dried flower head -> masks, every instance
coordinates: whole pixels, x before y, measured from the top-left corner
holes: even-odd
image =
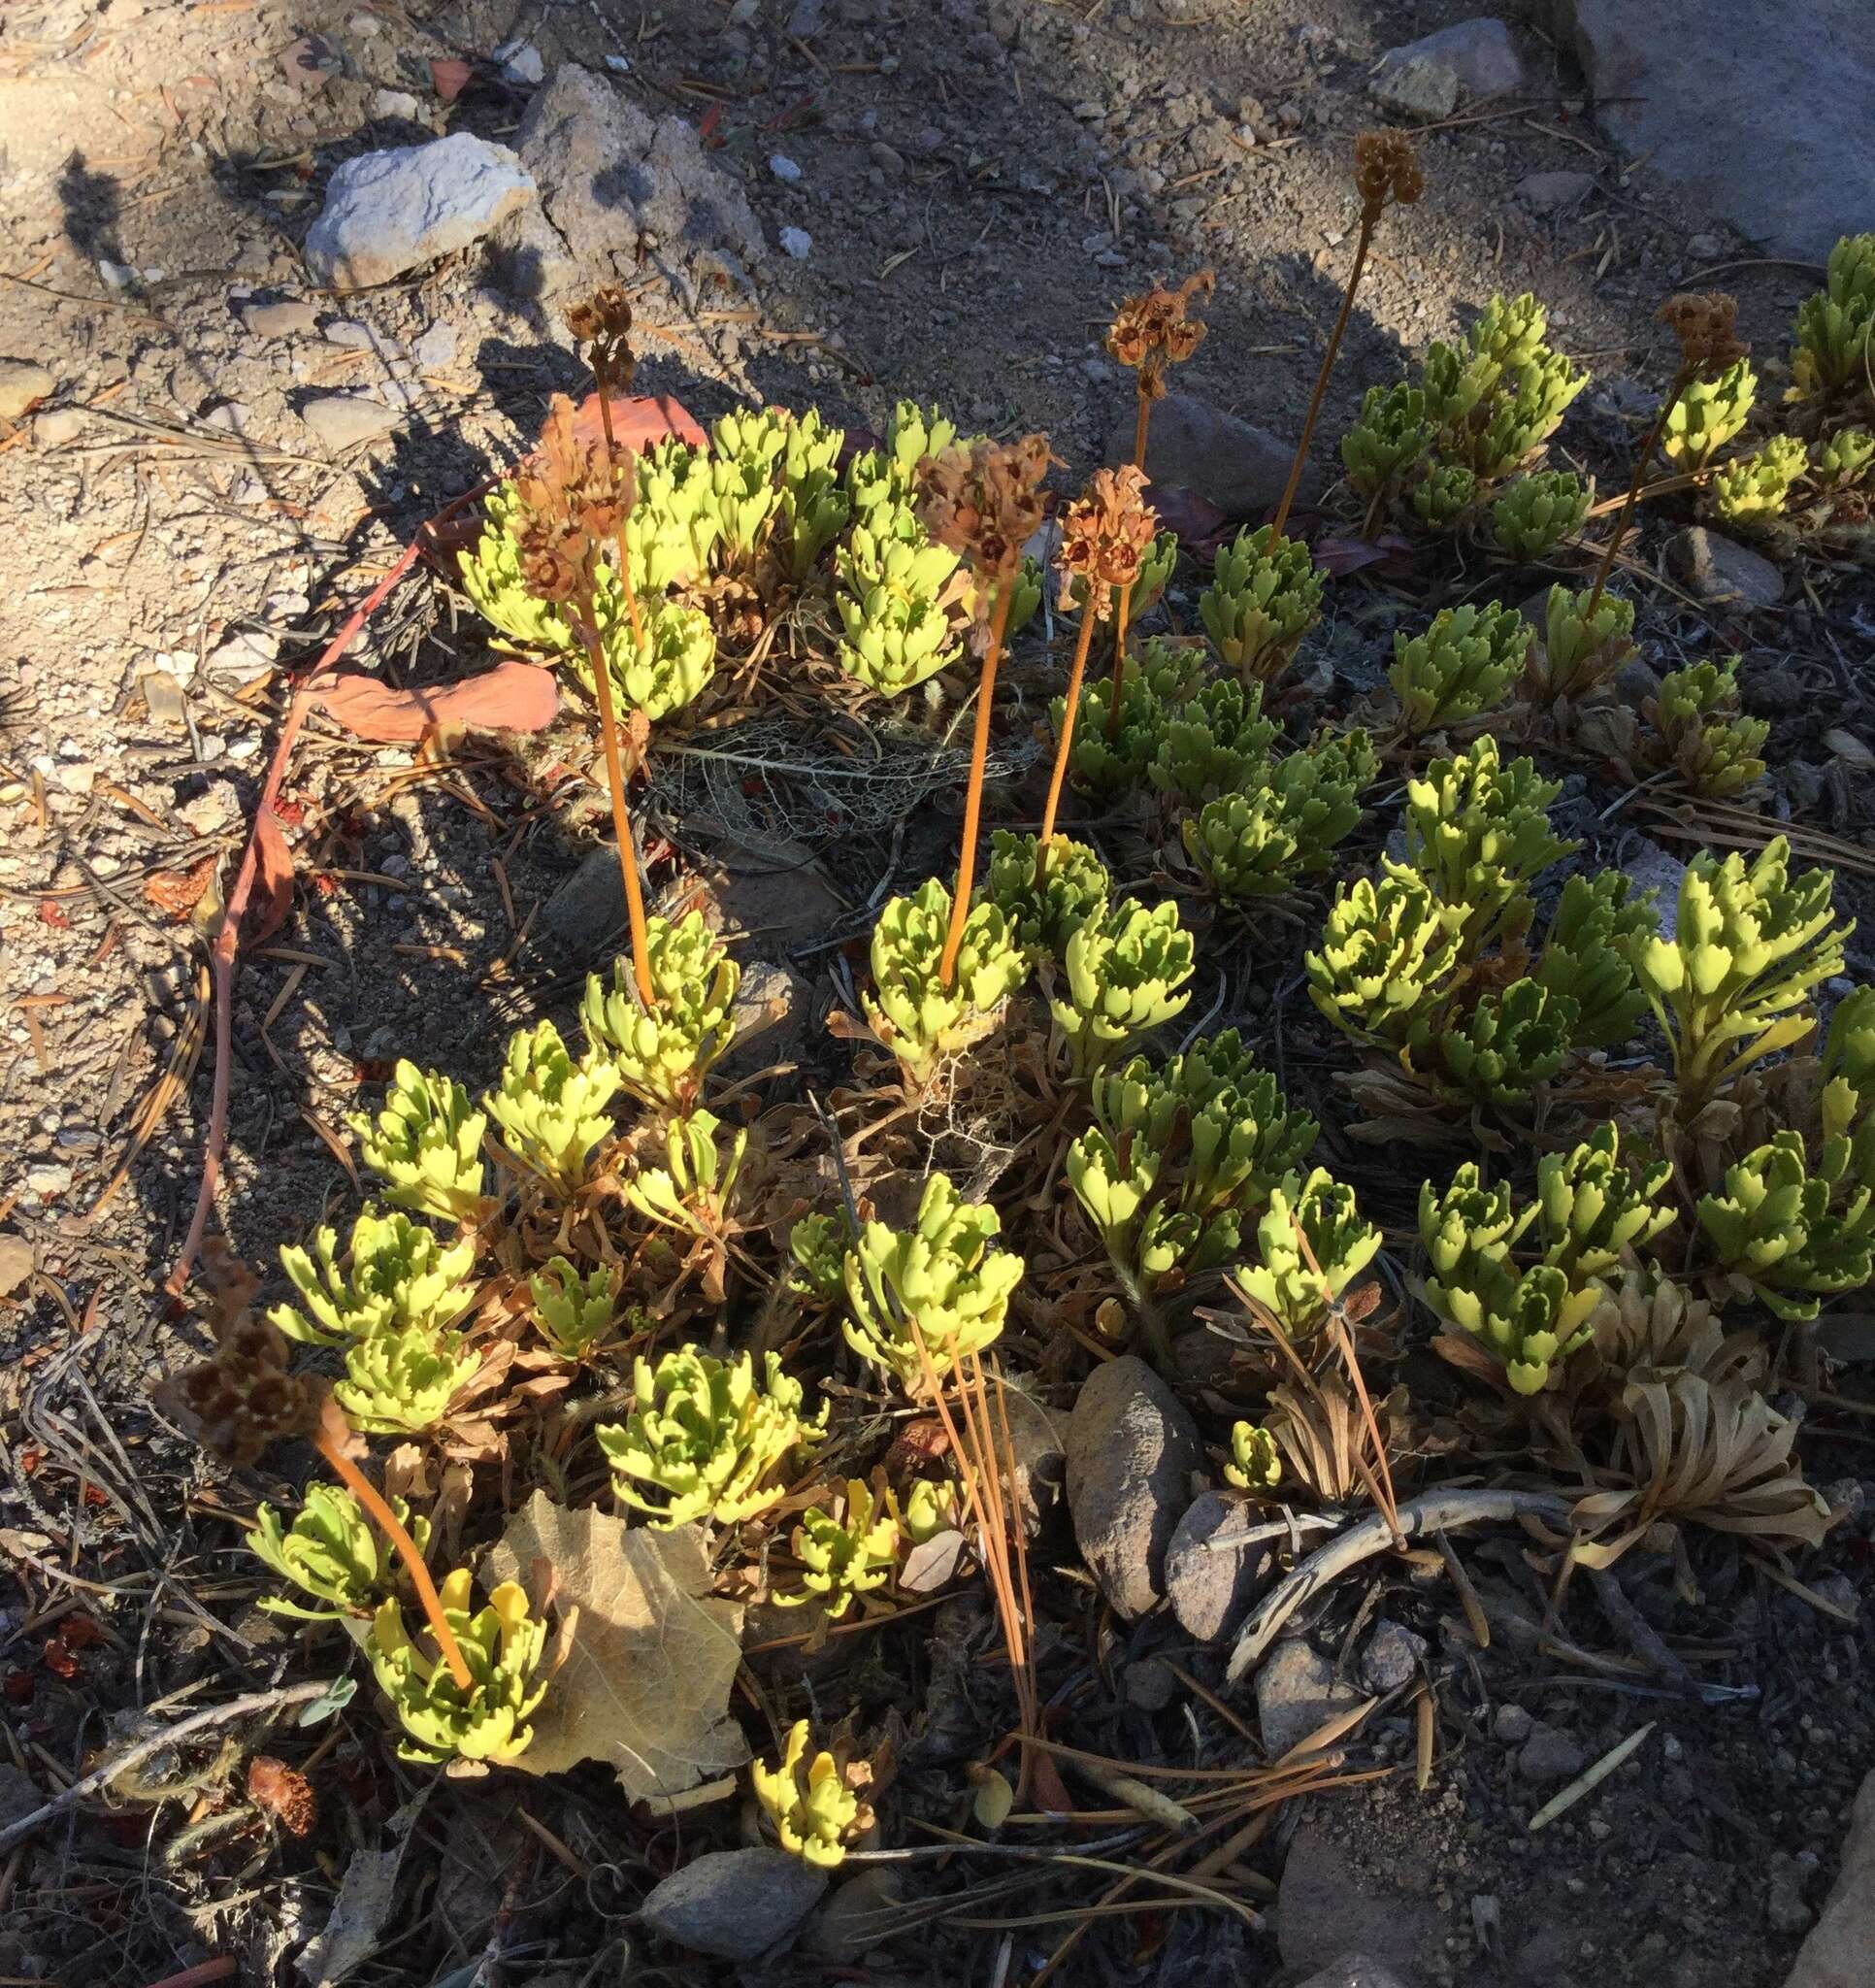
[[[1419,201],[1424,189],[1424,177],[1412,140],[1403,130],[1376,129],[1358,134],[1355,144],[1355,182],[1363,202],[1363,218],[1371,225],[1389,204],[1410,205]]]
[[[921,460],[917,470],[919,517],[933,540],[970,560],[981,574],[1006,577],[1016,569],[1025,544],[1041,523],[1047,506],[1041,483],[1052,459],[1046,435],[1032,434],[1008,445],[980,440],[968,447],[954,447]]]
[[[1206,326],[1189,315],[1196,296],[1209,296],[1215,288],[1215,273],[1205,268],[1189,277],[1176,290],[1161,288],[1122,301],[1105,343],[1111,357],[1138,373],[1140,391],[1156,400],[1166,392],[1164,376],[1168,365],[1189,359],[1205,335]]]
[[[309,1434],[316,1420],[318,1404],[312,1387],[288,1374],[288,1342],[272,1323],[254,1317],[250,1308],[259,1281],[224,1245],[212,1244],[204,1250],[205,1275],[212,1301],[211,1321],[217,1346],[214,1357],[161,1383],[152,1392],[157,1405],[207,1449],[234,1465],[251,1466],[273,1441]]]
[[[592,345],[590,363],[600,389],[610,394],[628,391],[635,373],[636,359],[628,341],[634,316],[624,288],[615,282],[600,286],[590,297],[570,307],[565,315],[569,332],[576,341]]]
[[[1156,512],[1144,502],[1145,474],[1136,466],[1096,470],[1080,497],[1069,505],[1063,516],[1060,560],[1064,578],[1064,607],[1070,601],[1072,581],[1085,580],[1090,606],[1097,619],[1105,620],[1111,612],[1114,587],[1130,587],[1138,575],[1143,556],[1152,546],[1158,521]]]
[[[1668,327],[1680,344],[1685,367],[1709,378],[1719,375],[1746,355],[1747,348],[1735,335],[1736,299],[1724,292],[1689,293],[1671,295],[1657,313],[1658,320]]]
[[[537,450],[517,471],[515,528],[525,585],[537,599],[563,602],[584,598],[591,590],[595,560],[615,537],[636,497],[635,459],[629,451],[619,451],[609,463],[603,440],[579,435],[571,399],[555,395]]]
[[[272,1816],[292,1836],[300,1839],[310,1834],[317,1819],[317,1801],[309,1778],[276,1757],[256,1754],[247,1762],[247,1790],[249,1801],[265,1814]]]

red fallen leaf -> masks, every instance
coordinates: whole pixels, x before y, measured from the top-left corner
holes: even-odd
[[[666,395],[614,398],[611,407],[614,440],[619,447],[637,451],[650,447],[669,434],[694,447],[707,447],[707,435],[674,397]],[[576,414],[575,434],[580,440],[596,440],[604,433],[599,397],[596,391],[585,398]]]
[[[79,1656],[56,1635],[48,1640],[42,1650],[42,1658],[47,1667],[63,1679],[70,1681],[78,1675],[81,1668]]]
[[[1031,1758],[1031,1781],[1037,1806],[1045,1812],[1063,1814],[1073,1813],[1073,1802],[1051,1757],[1036,1750]]]
[[[254,886],[242,921],[241,940],[248,947],[263,944],[281,926],[290,911],[294,885],[294,866],[279,823],[272,811],[264,808],[256,819],[254,835],[257,859]]]
[[[457,58],[433,58],[430,62],[433,88],[444,104],[453,102],[471,80],[474,67],[467,61]]]
[[[49,898],[41,900],[38,909],[40,919],[48,926],[59,930],[71,929],[71,919],[64,908],[54,900]]]
[[[339,887],[337,879],[328,873],[321,872],[314,874],[312,879],[312,885],[316,895],[323,900],[329,900],[337,895]]]
[[[275,802],[273,812],[282,826],[290,828],[302,825],[306,812],[305,803],[281,799]]]
[[[179,920],[188,917],[207,892],[219,859],[212,853],[187,871],[159,871],[151,873],[145,880],[145,892],[150,902],[171,917]]]
[[[17,1461],[23,1474],[31,1475],[40,1468],[44,1458],[44,1451],[36,1447],[30,1447],[17,1452]]]
[[[450,724],[485,731],[538,732],[551,723],[558,712],[558,686],[552,671],[517,660],[504,660],[485,673],[451,683],[418,689],[399,689],[362,672],[337,672],[313,688],[314,702],[355,737],[378,743],[416,743],[440,725]]]
[[[1367,539],[1350,534],[1331,533],[1319,538],[1313,548],[1317,562],[1332,575],[1340,577],[1382,564],[1402,571],[1410,568],[1415,548],[1411,540],[1397,531],[1383,531],[1376,539]]]
[[[1230,523],[1226,514],[1208,500],[1181,485],[1151,485],[1147,498],[1158,514],[1160,528],[1173,531],[1184,549],[1198,557],[1208,557],[1227,535]]]

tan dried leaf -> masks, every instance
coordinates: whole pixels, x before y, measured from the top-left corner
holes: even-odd
[[[246,1781],[247,1798],[257,1808],[275,1817],[291,1836],[303,1838],[309,1834],[316,1821],[317,1804],[312,1788],[306,1776],[276,1757],[256,1754],[249,1760]]]
[[[727,1710],[739,1658],[742,1609],[709,1595],[711,1577],[699,1527],[653,1533],[593,1508],[568,1510],[538,1491],[488,1554],[487,1578],[531,1584],[536,1564],[544,1560],[553,1570],[555,1607],[579,1612],[569,1651],[534,1722],[535,1740],[512,1765],[530,1775],[555,1773],[588,1758],[606,1761],[629,1799],[665,1802],[746,1761],[748,1745]]]

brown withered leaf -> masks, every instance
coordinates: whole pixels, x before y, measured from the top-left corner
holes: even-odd
[[[246,1793],[255,1806],[276,1819],[292,1836],[302,1838],[309,1834],[316,1822],[317,1805],[312,1785],[306,1776],[276,1757],[255,1754],[248,1763]]]
[[[533,1572],[541,1560],[552,1567],[554,1605],[563,1614],[578,1609],[572,1645],[534,1721],[535,1739],[513,1766],[530,1774],[553,1774],[588,1758],[608,1762],[629,1799],[667,1804],[709,1777],[723,1775],[748,1759],[747,1743],[727,1709],[740,1652],[741,1608],[709,1595],[711,1578],[701,1533],[694,1525],[666,1532],[632,1526],[596,1508],[565,1509],[538,1491],[487,1555],[489,1583],[510,1579],[536,1590]]]
[[[159,870],[148,875],[145,881],[145,892],[151,904],[170,917],[181,920],[189,916],[205,895],[214,878],[218,859],[211,853],[186,871]]]

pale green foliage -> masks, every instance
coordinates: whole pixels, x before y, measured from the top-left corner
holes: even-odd
[[[1427,630],[1409,639],[1402,631],[1395,635],[1395,657],[1388,674],[1409,735],[1475,717],[1499,703],[1523,667],[1533,632],[1516,612],[1495,604],[1467,605],[1440,611]]]
[[[864,1479],[846,1478],[830,1506],[810,1508],[794,1530],[790,1549],[801,1564],[800,1588],[773,1591],[770,1599],[779,1607],[799,1606],[819,1598],[829,1618],[839,1619],[856,1598],[886,1585],[896,1571],[900,1550],[899,1529],[888,1502],[876,1496]]]
[[[367,1205],[354,1218],[342,1266],[336,1230],[324,1225],[314,1233],[312,1253],[292,1244],[280,1249],[281,1265],[306,1309],[283,1304],[273,1308],[268,1317],[287,1338],[306,1344],[332,1347],[412,1327],[428,1333],[448,1326],[468,1309],[476,1294],[471,1277],[477,1252],[473,1240],[442,1244],[434,1232],[401,1212],[379,1213]]]
[[[1223,1474],[1227,1483],[1239,1490],[1260,1494],[1275,1490],[1281,1482],[1283,1474],[1281,1458],[1274,1436],[1266,1428],[1240,1420],[1234,1424],[1231,1436],[1231,1460],[1225,1465]]]
[[[710,479],[714,503],[719,515],[723,555],[728,562],[745,561],[761,548],[781,497],[776,474],[796,422],[784,410],[738,409],[719,417],[711,426]]]
[[[274,1508],[263,1501],[256,1508],[256,1524],[247,1544],[276,1574],[327,1606],[315,1610],[281,1597],[262,1597],[257,1606],[266,1612],[305,1621],[327,1621],[368,1613],[393,1574],[394,1555],[350,1493],[340,1486],[314,1480],[307,1486],[302,1509],[284,1530]],[[426,1544],[430,1529],[426,1517],[411,1518],[405,1501],[393,1497],[388,1501],[399,1521],[406,1524],[420,1552]]]
[[[334,1383],[333,1398],[352,1428],[364,1434],[421,1435],[444,1419],[452,1398],[475,1377],[481,1365],[481,1353],[465,1345],[459,1333],[417,1326],[379,1331],[352,1342],[346,1352],[343,1376]]]
[[[1618,1127],[1610,1120],[1568,1153],[1549,1152],[1537,1164],[1537,1217],[1544,1244],[1544,1260],[1562,1270],[1574,1285],[1616,1270],[1629,1252],[1637,1253],[1677,1220],[1672,1209],[1661,1204],[1672,1185],[1672,1162],[1661,1158],[1647,1162],[1638,1174],[1621,1156]]]
[[[483,501],[484,528],[475,547],[460,554],[459,574],[463,589],[482,616],[513,645],[528,649],[562,655],[579,646],[579,638],[560,606],[536,600],[523,585],[516,523],[520,506],[516,483],[508,479],[491,490]],[[615,598],[615,583],[609,572],[604,578]]]
[[[748,1142],[748,1128],[739,1126],[722,1151],[717,1141],[724,1123],[707,1110],[697,1109],[685,1116],[669,1119],[664,1130],[665,1166],[641,1166],[621,1182],[625,1201],[638,1211],[653,1221],[707,1239],[719,1235]]]
[[[1423,1063],[1425,1050],[1431,1047],[1450,1083],[1472,1098],[1501,1106],[1516,1103],[1559,1074],[1567,1058],[1577,1015],[1573,1001],[1528,977],[1483,994],[1463,1019],[1435,1029],[1426,1025],[1411,1045],[1415,1061]]]
[[[920,1088],[929,1083],[943,1063],[993,1030],[1007,997],[1025,982],[1029,961],[995,904],[979,903],[969,911],[952,985],[945,989],[938,976],[951,907],[950,892],[939,878],[931,878],[913,896],[894,898],[882,909],[870,944],[873,993],[861,996],[867,1023]]]
[[[1632,602],[1605,593],[1590,613],[1591,589],[1575,592],[1558,583],[1549,593],[1542,640],[1531,645],[1525,678],[1532,693],[1540,699],[1583,698],[1615,676],[1633,651],[1632,631],[1635,611]]]
[[[1063,968],[1050,1006],[1056,1028],[1067,1048],[1070,1075],[1083,1078],[1116,1059],[1136,1040],[1181,1011],[1190,998],[1187,983],[1195,964],[1194,937],[1180,926],[1176,903],[1168,900],[1150,908],[1131,898],[1109,907],[1102,917],[1089,917],[1069,938],[1063,953]]]
[[[1433,463],[1411,490],[1409,503],[1416,517],[1434,532],[1454,530],[1474,507],[1478,496],[1477,477],[1464,464]]]
[[[707,578],[721,532],[721,513],[715,501],[708,454],[669,435],[637,458],[637,500],[629,520],[628,545],[634,584],[641,601],[660,598],[674,587],[696,584]]]
[[[1529,292],[1510,301],[1495,295],[1460,348],[1435,343],[1430,349],[1421,375],[1428,415],[1437,425],[1436,450],[1444,460],[1468,466],[1483,482],[1505,478],[1538,453],[1589,379],[1546,345],[1547,314]]]
[[[789,422],[780,462],[781,486],[773,536],[778,561],[797,583],[806,580],[824,550],[845,527],[851,514],[852,502],[838,474],[837,463],[844,439],[843,430],[825,424],[817,409],[810,409]]]
[[[1272,1190],[1257,1230],[1259,1261],[1239,1268],[1234,1278],[1241,1292],[1271,1314],[1280,1328],[1292,1338],[1307,1337],[1321,1327],[1331,1307],[1379,1252],[1382,1238],[1379,1230],[1360,1217],[1352,1188],[1335,1180],[1325,1169],[1315,1168],[1305,1177],[1294,1172]]]
[[[1730,797],[1749,789],[1766,771],[1761,752],[1769,734],[1769,721],[1741,716],[1736,674],[1740,658],[1733,656],[1721,665],[1706,659],[1667,675],[1648,710],[1663,756],[1694,793],[1711,798]]]
[[[1360,494],[1370,499],[1379,496],[1424,454],[1433,439],[1435,424],[1429,416],[1425,392],[1403,381],[1390,387],[1369,386],[1365,393],[1360,417],[1343,438],[1339,449],[1352,485]]]
[[[585,1183],[591,1149],[612,1136],[613,1126],[607,1108],[620,1086],[618,1073],[609,1060],[594,1057],[576,1067],[551,1020],[543,1020],[532,1029],[518,1030],[510,1041],[501,1083],[484,1097],[484,1107],[497,1128],[502,1147],[518,1167],[537,1175],[561,1194],[572,1194]]]
[[[1378,765],[1367,733],[1358,730],[1340,736],[1325,728],[1313,743],[1284,756],[1244,791],[1220,794],[1180,825],[1184,847],[1215,893],[1228,903],[1287,890],[1305,878],[1320,875],[1332,867],[1333,851],[1364,818],[1360,795],[1375,775]]]
[[[1045,577],[1038,562],[1026,555],[1006,583],[1010,590],[1010,604],[1005,624],[1005,638],[1011,639],[1029,623],[1039,610],[1046,588]],[[975,599],[976,589],[971,588],[971,599]]]
[[[599,624],[604,657],[610,673],[615,703],[621,713],[641,712],[654,723],[693,701],[713,679],[715,668],[715,635],[707,614],[671,598],[646,601],[640,606],[643,639],[641,644],[625,612],[602,614]],[[596,690],[589,653],[582,643],[570,652],[574,670],[588,690]]]
[[[1875,434],[1865,428],[1854,427],[1841,429],[1818,444],[1810,456],[1809,473],[1819,489],[1826,493],[1850,490],[1875,478]]]
[[[1495,542],[1514,558],[1527,561],[1540,560],[1580,528],[1587,516],[1591,493],[1578,478],[1567,472],[1552,471],[1533,474],[1517,480],[1492,508]]]
[[[1532,977],[1545,988],[1571,1001],[1577,1010],[1570,1040],[1576,1048],[1605,1048],[1630,1040],[1649,1004],[1636,979],[1630,958],[1637,940],[1658,930],[1651,890],[1633,899],[1629,878],[1621,871],[1606,870],[1590,877],[1580,874],[1568,878],[1532,969]]]
[[[960,563],[958,554],[930,541],[908,501],[888,499],[859,514],[837,552],[835,604],[843,632],[837,658],[846,673],[881,696],[898,696],[961,657],[960,630],[945,606]]]
[[[404,1759],[431,1765],[459,1760],[502,1764],[517,1759],[531,1741],[533,1729],[527,1722],[543,1701],[547,1687],[542,1669],[547,1639],[546,1620],[530,1614],[525,1591],[511,1581],[495,1588],[481,1610],[470,1613],[471,1576],[467,1568],[452,1571],[439,1586],[443,1608],[473,1680],[465,1697],[441,1658],[411,1641],[397,1604],[388,1600],[378,1609],[364,1644],[377,1680],[394,1707],[407,1737],[397,1749]]]
[[[1858,984],[1841,999],[1831,1016],[1821,1061],[1821,1099],[1825,1135],[1832,1138],[1848,1131],[1875,1095],[1875,987]]]
[[[949,1478],[938,1480],[921,1477],[911,1480],[902,1496],[889,1493],[889,1502],[904,1541],[912,1546],[924,1543],[941,1532],[961,1530],[965,1521],[964,1501],[956,1480]]]
[[[411,1061],[399,1059],[383,1105],[375,1121],[366,1113],[351,1114],[345,1121],[358,1139],[364,1162],[387,1183],[386,1200],[400,1207],[447,1220],[474,1221],[480,1211],[485,1170],[480,1148],[487,1122],[485,1115],[473,1108],[467,1088],[438,1071],[420,1071]]]
[[[597,973],[588,977],[581,1011],[589,1045],[612,1066],[625,1092],[660,1110],[681,1111],[690,1109],[701,1094],[704,1077],[733,1043],[740,969],[696,910],[674,923],[656,915],[647,920],[646,962],[655,1005],[648,1011],[641,1006],[630,961],[615,959],[609,990]]]
[[[1718,451],[1743,431],[1755,402],[1759,380],[1748,358],[1739,358],[1714,381],[1696,377],[1686,383],[1668,412],[1660,446],[1664,456],[1682,472],[1695,472],[1708,466]]]
[[[1855,926],[1837,922],[1831,906],[1831,873],[1817,867],[1792,879],[1789,844],[1780,836],[1749,861],[1741,851],[1720,857],[1704,850],[1692,857],[1680,891],[1673,940],[1639,932],[1629,943],[1636,976],[1671,1046],[1682,1112],[1691,1115],[1730,1077],[1808,1037],[1816,1024],[1806,1006],[1811,988],[1843,972],[1844,943]]]
[[[551,1257],[543,1271],[530,1276],[529,1287],[535,1322],[550,1347],[566,1360],[581,1361],[611,1337],[619,1293],[620,1276],[617,1268],[599,1264],[585,1273],[562,1254]]]
[[[1200,617],[1223,658],[1248,678],[1269,680],[1286,669],[1302,635],[1319,616],[1324,579],[1306,546],[1283,536],[1272,541],[1269,526],[1244,530],[1216,555],[1212,584],[1199,597]]]
[[[1312,1002],[1329,1020],[1359,1041],[1403,1046],[1441,999],[1459,963],[1458,914],[1442,905],[1418,874],[1393,866],[1377,880],[1363,877],[1341,887],[1329,912],[1320,950],[1304,955]]]
[[[1051,843],[1040,884],[1036,880],[1038,838],[999,829],[993,833],[986,895],[1002,913],[1009,935],[1031,961],[1046,957],[1060,959],[1071,935],[1090,919],[1103,915],[1110,889],[1110,878],[1095,850],[1057,833]]]
[[[774,1768],[758,1759],[751,1763],[751,1784],[759,1806],[769,1819],[782,1847],[818,1869],[836,1869],[845,1858],[846,1839],[859,1822],[861,1806],[856,1795],[846,1787],[834,1755],[824,1750],[809,1755],[809,1722],[805,1718],[794,1723]]]
[[[749,1351],[729,1363],[689,1344],[662,1356],[654,1367],[641,1356],[634,1364],[634,1408],[623,1425],[599,1425],[594,1433],[610,1469],[617,1499],[666,1529],[703,1519],[733,1526],[768,1510],[786,1494],[786,1472],[800,1468],[826,1437],[827,1406],[811,1418],[803,1414],[804,1391],[772,1350],[764,1355],[765,1375],[759,1379]]]
[[[947,1176],[935,1173],[927,1181],[912,1228],[900,1232],[877,1220],[867,1221],[844,1262],[844,1282],[849,1310],[843,1333],[855,1351],[895,1375],[908,1393],[918,1393],[926,1383],[921,1342],[932,1370],[942,1377],[957,1357],[981,1351],[1000,1336],[1010,1296],[1022,1277],[1022,1258],[995,1247],[1001,1220],[993,1206],[964,1203]]]
[[[789,1238],[789,1253],[796,1268],[789,1284],[796,1293],[830,1305],[843,1294],[845,1258],[852,1242],[852,1228],[845,1214],[810,1213],[794,1222]]]
[[[1875,1224],[1870,1209],[1875,1167],[1875,1127],[1866,1120],[1858,1135],[1826,1141],[1823,1160],[1814,1173],[1809,1169],[1801,1134],[1786,1129],[1728,1168],[1722,1192],[1701,1197],[1696,1216],[1721,1267],[1746,1283],[1778,1316],[1788,1319],[1814,1319],[1823,1297],[1860,1287],[1870,1279]]]
[[[1793,398],[1818,398],[1867,387],[1875,358],[1875,231],[1842,238],[1829,254],[1825,287],[1805,300],[1796,314],[1792,363]]]
[[[1203,682],[1187,702],[1165,712],[1155,752],[1145,768],[1146,778],[1157,791],[1196,807],[1211,794],[1246,791],[1262,775],[1279,728],[1263,713],[1264,686],[1260,680],[1246,685],[1235,678],[1216,678]]]
[[[1117,739],[1107,738],[1112,679],[1104,673],[1083,684],[1069,760],[1076,786],[1100,799],[1123,796],[1135,790],[1159,751],[1168,722],[1207,687],[1204,653],[1201,645],[1176,643],[1153,636],[1126,659],[1122,678],[1120,724]],[[1065,700],[1057,698],[1050,711],[1058,736],[1065,716]]]
[[[1736,527],[1761,527],[1784,515],[1793,486],[1807,469],[1807,450],[1799,437],[1773,434],[1758,450],[1723,465],[1713,473],[1707,489],[1715,512],[1724,523]]]

